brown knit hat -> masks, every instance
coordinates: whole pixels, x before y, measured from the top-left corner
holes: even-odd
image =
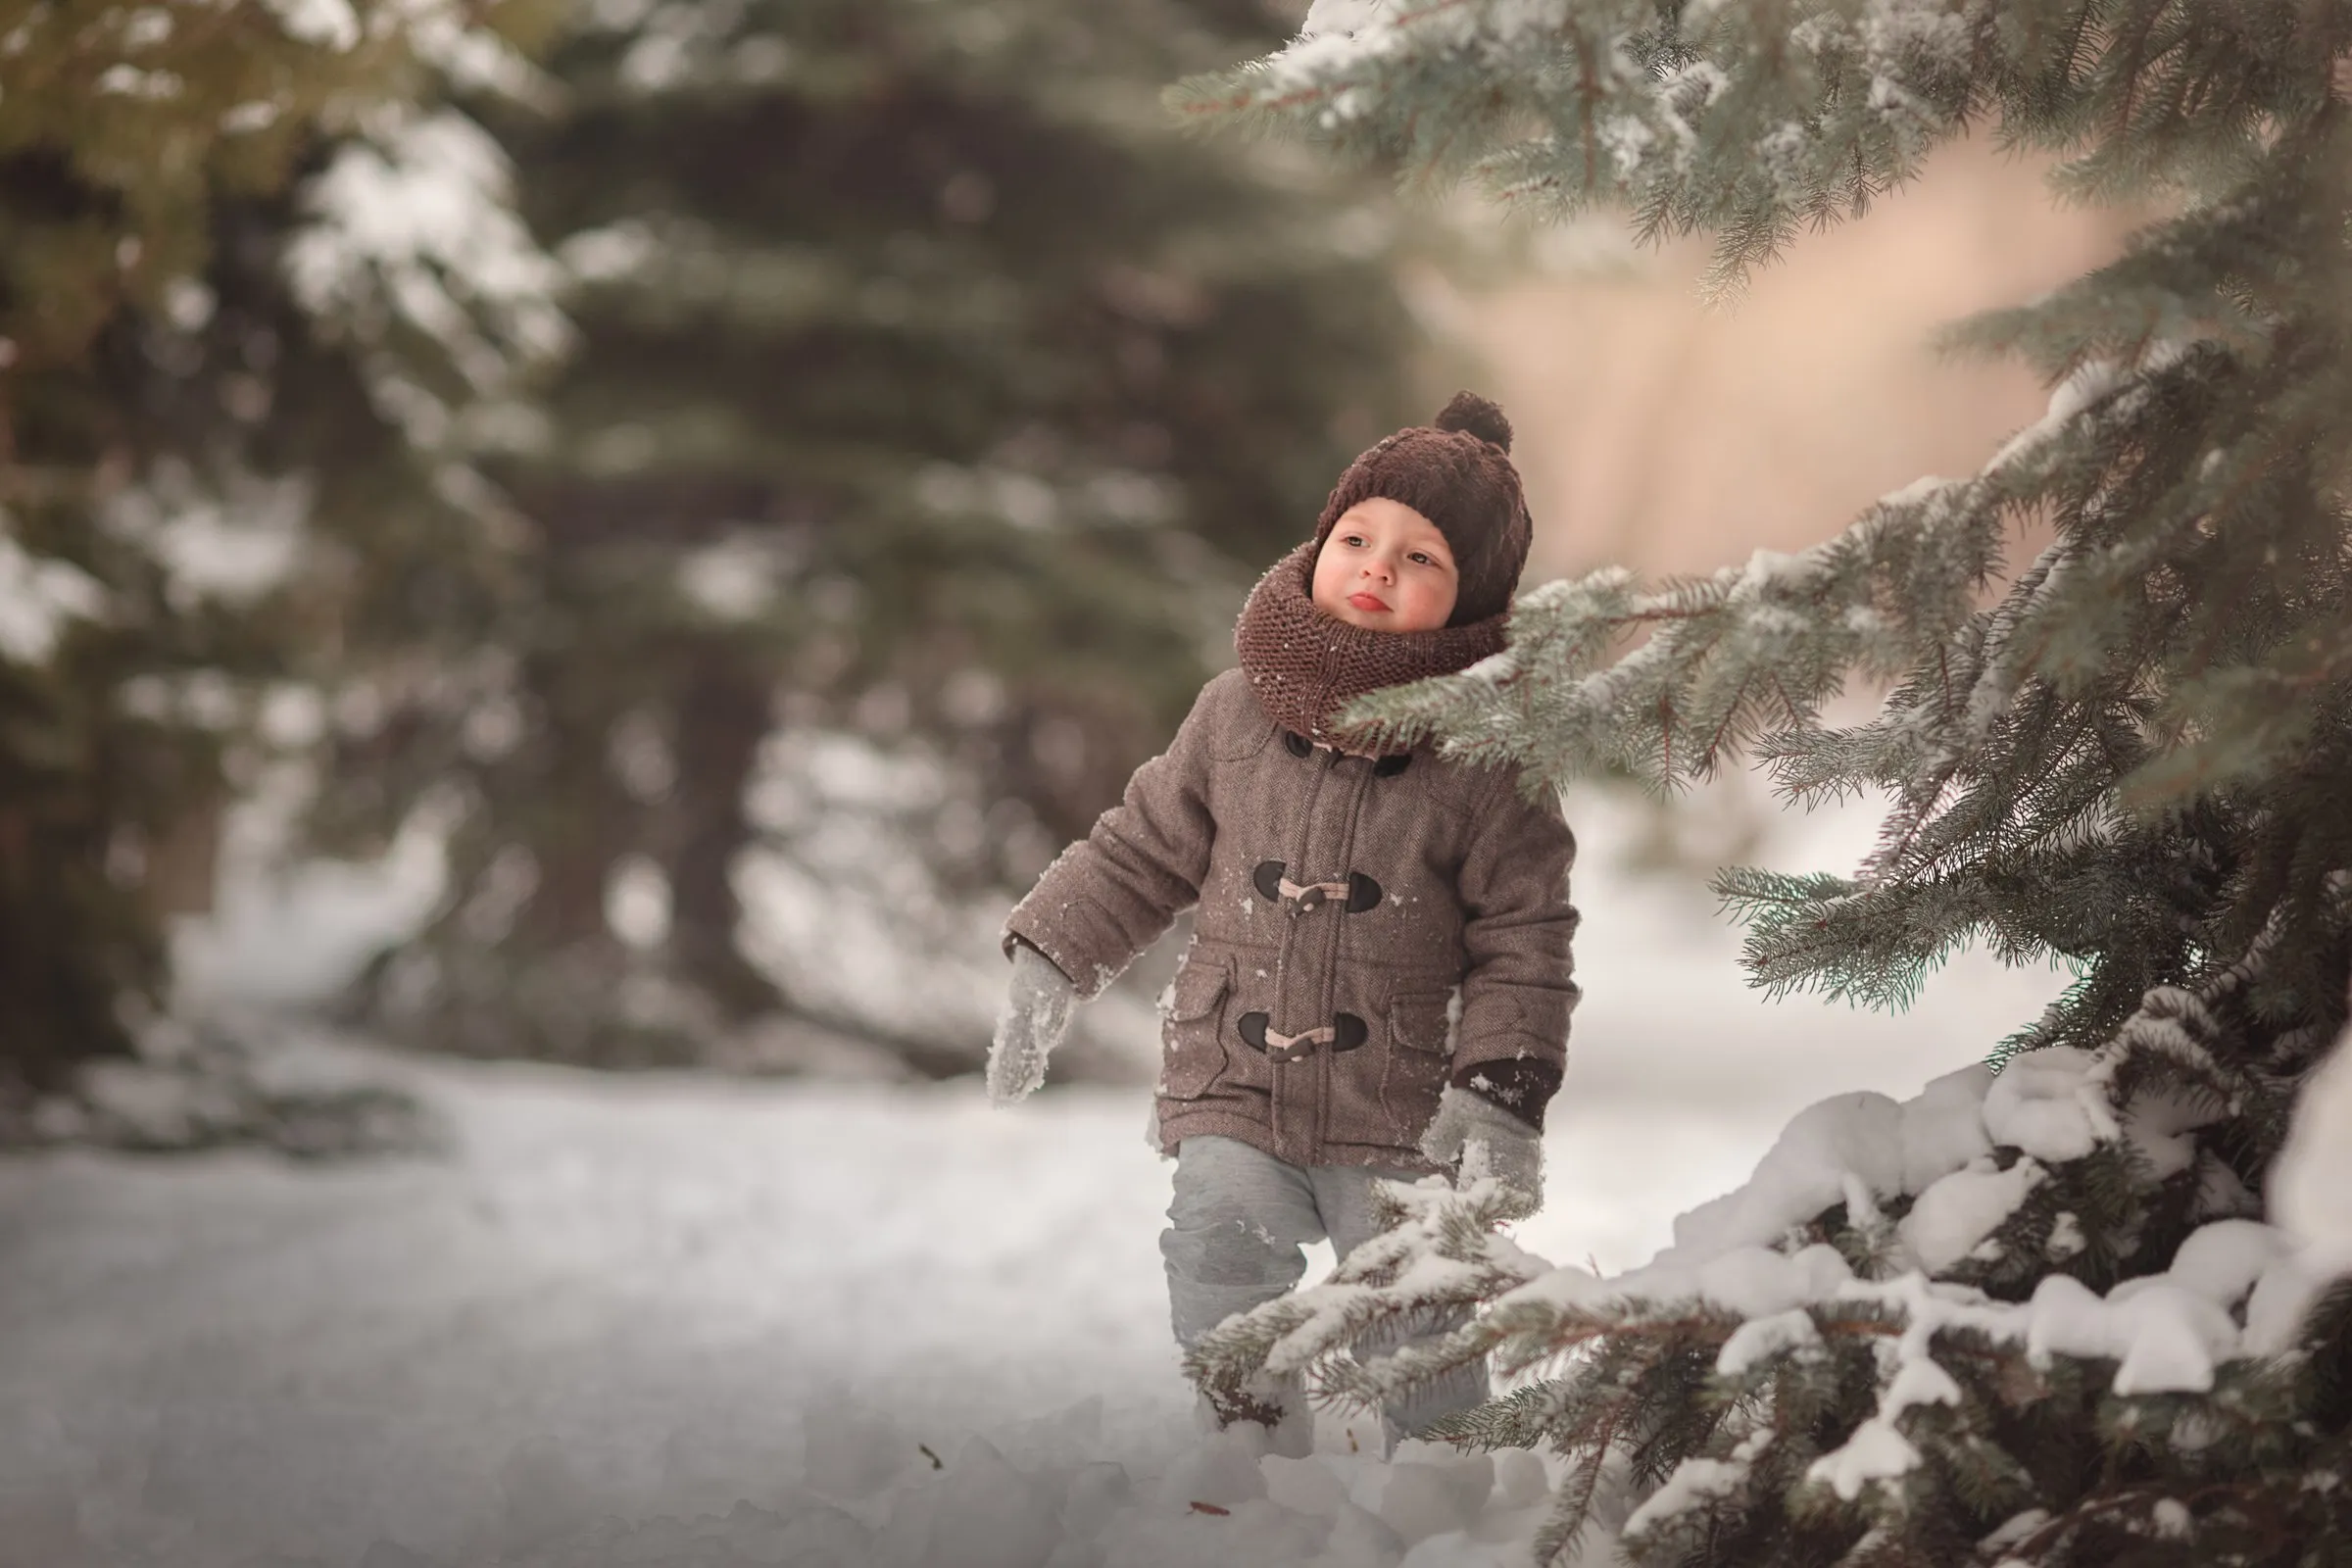
[[[1426,515],[1444,534],[1454,556],[1458,576],[1457,599],[1447,625],[1463,625],[1496,615],[1508,607],[1530,548],[1532,529],[1519,475],[1508,455],[1513,430],[1499,407],[1469,391],[1457,392],[1428,426],[1408,427],[1390,435],[1359,456],[1340,478],[1318,520],[1314,541],[1318,550],[1343,513],[1363,500],[1380,497],[1399,502]]]

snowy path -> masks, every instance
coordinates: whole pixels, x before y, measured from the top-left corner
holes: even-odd
[[[1050,1094],[1017,1114],[992,1114],[966,1084],[920,1091],[605,1080],[555,1071],[437,1065],[415,1070],[462,1133],[459,1158],[309,1173],[244,1154],[181,1163],[76,1154],[0,1166],[0,1385],[3,1539],[83,1540],[194,1566],[271,1548],[351,1561],[377,1536],[451,1554],[585,1517],[778,1501],[784,1480],[804,1473],[810,1421],[901,1460],[1103,1396],[1103,1451],[1164,1462],[1189,1407],[1167,1340],[1156,1246],[1167,1169],[1142,1144],[1137,1091]],[[1584,1250],[1629,1249],[1667,1215],[1566,1200],[1541,1223]],[[1626,1152],[1559,1137],[1561,1190],[1597,1190]],[[1718,1139],[1692,1125],[1685,1154]]]
[[[1138,1091],[1049,1094],[1014,1114],[991,1113],[968,1083],[911,1092],[811,1085],[607,1080],[542,1069],[437,1064],[412,1069],[460,1128],[456,1159],[304,1172],[244,1154],[182,1163],[74,1154],[0,1166],[0,1538],[47,1568],[125,1560],[228,1568],[268,1549],[350,1564],[378,1538],[453,1559],[517,1545],[596,1516],[789,1507],[797,1480],[866,1484],[978,1434],[1078,1441],[1067,1406],[1102,1398],[1099,1452],[1155,1471],[1187,1445],[1187,1397],[1168,1344],[1156,1247],[1167,1170],[1141,1143]],[[1554,1205],[1522,1233],[1539,1251],[1624,1263],[1661,1237],[1670,1213],[1738,1181],[1759,1147],[1738,1124],[1569,1113],[1552,1135]]]
[[[658,1088],[520,1069],[432,1069],[438,1101],[460,1120],[462,1160],[291,1175],[260,1158],[142,1163],[81,1155],[0,1169],[0,1321],[8,1324],[0,1379],[0,1474],[51,1473],[126,1513],[179,1513],[203,1533],[240,1539],[300,1493],[330,1533],[303,1544],[348,1554],[379,1532],[437,1517],[456,1541],[497,1522],[499,1466],[545,1439],[606,1509],[692,1500],[654,1495],[695,1470],[698,1444],[759,1501],[800,1458],[803,1420],[818,1410],[900,1416],[937,1447],[953,1423],[975,1425],[1140,1383],[1162,1396],[1138,1421],[1156,1425],[1179,1406],[1173,1381],[1134,1375],[1165,1358],[1153,1239],[1155,1161],[1105,1104],[1047,1104],[1027,1125],[990,1116],[967,1098],[674,1082]]]

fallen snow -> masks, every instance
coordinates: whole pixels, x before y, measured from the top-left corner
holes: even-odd
[[[1131,1090],[1063,1090],[999,1115],[969,1082],[919,1090],[588,1074],[367,1056],[426,1096],[459,1131],[456,1157],[307,1171],[241,1154],[154,1163],[76,1152],[0,1165],[0,1226],[12,1248],[0,1288],[0,1539],[37,1548],[41,1562],[233,1568],[271,1551],[324,1564],[414,1562],[379,1542],[446,1563],[1168,1564],[1320,1562],[1330,1568],[1519,1561],[1543,1511],[1543,1461],[1409,1445],[1386,1461],[1367,1451],[1376,1424],[1325,1415],[1322,1451],[1298,1462],[1265,1456],[1253,1434],[1200,1435],[1169,1341],[1156,1250],[1166,1170],[1134,1137]],[[1599,1141],[1557,1166],[1568,1191],[1604,1191],[1597,1164],[1623,1151]],[[1594,1199],[1567,1199],[1560,1217],[1593,1216]]]
[[[77,1152],[0,1163],[0,1535],[48,1562],[242,1568],[270,1554],[326,1568],[441,1563],[910,1563],[1454,1565],[1523,1561],[1546,1461],[1408,1448],[1387,1461],[1349,1450],[1347,1419],[1327,1412],[1313,1456],[1288,1461],[1200,1437],[1170,1341],[1157,1249],[1169,1172],[1139,1140],[1143,1087],[1053,1086],[1011,1113],[992,1112],[976,1080],[916,1087],[577,1074],[555,1069],[415,1060],[402,1066],[458,1133],[450,1158],[296,1171],[257,1154],[149,1162]],[[1611,857],[1642,825],[1624,803],[1586,796],[1571,810],[1589,850],[1577,872],[1586,999],[1546,1139],[1547,1207],[1515,1234],[1540,1259],[1586,1261],[1592,1283],[1657,1250],[1676,1214],[1737,1185],[1788,1117],[1832,1087],[1866,1085],[1788,1165],[1838,1196],[1910,1191],[1980,1152],[1981,1070],[1912,1089],[2038,1010],[2059,978],[1965,963],[1902,1020],[1747,992],[1702,878],[1637,882]],[[420,864],[368,885],[243,883],[225,925],[180,933],[195,993],[299,995],[331,982],[368,924],[410,910],[431,868]],[[1776,1252],[1761,1239],[1680,1265],[1719,1299],[1764,1317],[1857,1284],[1831,1249]],[[1792,820],[1772,854],[1783,865],[1847,864],[1867,848],[1870,818]],[[2289,1301],[2277,1268],[2254,1285],[2249,1333],[2265,1294]]]

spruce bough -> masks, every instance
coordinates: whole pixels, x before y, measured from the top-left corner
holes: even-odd
[[[2352,1290],[2263,1214],[2259,1192],[2310,1071],[2344,1024],[2352,832],[2352,614],[2346,602],[2352,282],[2352,5],[2292,0],[1685,5],[1610,0],[1440,0],[1335,11],[1322,0],[1303,38],[1276,56],[1170,91],[1181,114],[1277,127],[1432,176],[1474,174],[1539,218],[1621,207],[1645,238],[1711,232],[1710,287],[1728,291],[1804,229],[1861,215],[1944,141],[1980,125],[2007,146],[2053,153],[2062,199],[2147,202],[2163,213],[2116,261],[2033,303],[1960,323],[1953,346],[2022,356],[2053,384],[2048,413],[1966,476],[1914,483],[1812,550],[1652,589],[1608,570],[1523,597],[1506,653],[1467,673],[1368,699],[1361,717],[1523,771],[1533,789],[1618,764],[1666,789],[1753,758],[1793,803],[1876,793],[1889,804],[1878,847],[1852,876],[1724,872],[1717,889],[1749,923],[1746,961],[1757,984],[1900,1007],[1934,964],[1973,941],[2015,962],[2061,959],[2075,977],[2058,1003],[1910,1102],[1845,1095],[1800,1115],[1746,1187],[1680,1220],[1672,1249],[1616,1280],[1543,1265],[1495,1235],[1496,1193],[1399,1195],[1398,1229],[1314,1290],[1228,1323],[1194,1360],[1204,1381],[1300,1367],[1325,1397],[1376,1401],[1394,1381],[1490,1352],[1527,1384],[1448,1425],[1464,1442],[1550,1446],[1572,1460],[1537,1555],[1562,1562],[1613,1494],[1646,1499],[1617,1526],[1625,1556],[1641,1564],[2332,1564],[2352,1557]],[[1341,1348],[1384,1315],[1475,1302],[1484,1310],[1424,1366],[1354,1367]],[[1875,716],[1840,727],[1826,709],[1850,680],[1886,690]],[[2012,561],[2030,522],[2048,547]]]

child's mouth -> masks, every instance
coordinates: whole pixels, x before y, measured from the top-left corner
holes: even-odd
[[[1375,595],[1365,592],[1358,592],[1348,596],[1348,603],[1360,611],[1371,612],[1387,612],[1390,608],[1385,602]]]

